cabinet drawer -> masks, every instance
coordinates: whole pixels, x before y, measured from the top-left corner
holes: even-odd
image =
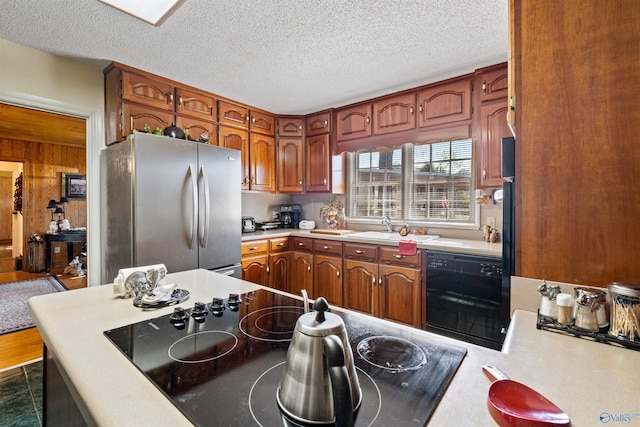
[[[243,258],[246,256],[251,256],[265,253],[268,253],[269,245],[269,240],[254,240],[252,241],[242,242],[241,249],[241,253]]]
[[[269,252],[272,253],[284,252],[289,250],[289,240],[288,236],[283,238],[269,239]]]
[[[329,254],[340,256],[342,256],[343,252],[342,243],[336,241],[315,239],[313,241],[313,247],[314,253]]]
[[[307,238],[293,237],[292,242],[292,247],[291,249],[295,251],[299,251],[312,252],[313,248],[313,243],[312,239]]]
[[[344,257],[351,259],[365,259],[371,261],[377,260],[378,256],[378,247],[374,245],[363,244],[349,243],[344,243]]]
[[[422,259],[424,255],[422,250],[418,249],[415,255],[403,255],[399,254],[399,248],[391,246],[380,246],[380,255],[379,262],[385,264],[390,264],[405,265],[413,267],[420,267],[422,264]]]

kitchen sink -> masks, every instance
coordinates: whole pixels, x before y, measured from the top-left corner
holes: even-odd
[[[440,237],[437,235],[421,235],[409,234],[405,236],[401,236],[398,232],[392,232],[392,233],[381,231],[366,231],[364,232],[357,232],[349,234],[349,237],[382,240],[392,241],[409,240],[413,240],[421,242],[426,241],[437,239]]]

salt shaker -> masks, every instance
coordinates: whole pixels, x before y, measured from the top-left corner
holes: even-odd
[[[573,320],[573,315],[574,297],[570,294],[565,293],[561,293],[556,296],[556,302],[558,310],[558,322],[566,325],[571,324]]]
[[[556,299],[557,295],[561,293],[560,286],[548,285],[545,280],[538,288],[541,298],[539,312],[541,316],[555,320],[558,318],[558,308],[556,303]]]

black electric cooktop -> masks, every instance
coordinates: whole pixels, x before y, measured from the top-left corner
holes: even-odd
[[[189,307],[177,307],[177,311],[183,310],[184,318],[175,313],[103,332],[145,376],[156,385],[177,408],[193,423],[200,426],[278,426],[282,424],[276,401],[276,391],[284,370],[287,350],[298,318],[304,312],[303,301],[265,290],[239,295],[240,303],[234,304],[234,296],[204,304],[194,303]],[[332,310],[344,319],[353,353],[363,398],[356,422],[356,426],[422,426],[426,424],[466,354],[466,348],[439,344],[433,341],[421,331],[399,328],[377,319]]]

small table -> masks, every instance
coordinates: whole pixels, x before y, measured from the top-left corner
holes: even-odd
[[[51,260],[51,242],[67,242],[67,249],[68,261],[70,264],[73,259],[73,243],[86,242],[86,231],[64,231],[66,232],[50,233],[45,233],[45,270],[46,274],[50,274]]]

